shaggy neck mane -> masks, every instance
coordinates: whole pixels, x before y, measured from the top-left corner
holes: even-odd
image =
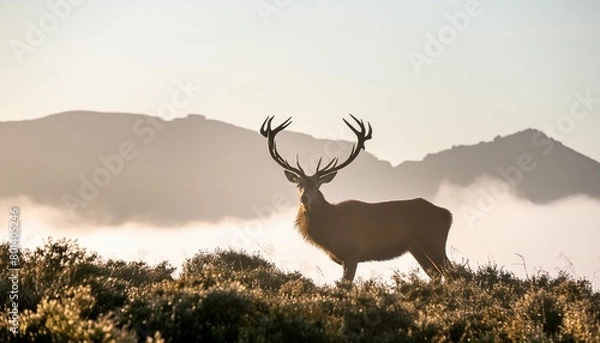
[[[304,239],[311,243],[319,245],[322,244],[324,235],[328,226],[327,224],[328,217],[327,219],[328,208],[332,205],[326,201],[322,193],[319,190],[317,199],[313,199],[310,210],[301,204],[297,216],[295,224]]]

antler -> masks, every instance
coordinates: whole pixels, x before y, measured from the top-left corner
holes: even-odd
[[[315,176],[322,177],[326,175],[331,174],[340,170],[350,164],[359,154],[361,149],[365,149],[364,143],[368,140],[372,138],[372,129],[371,124],[367,121],[368,129],[363,120],[359,120],[351,114],[350,115],[359,126],[360,131],[353,127],[349,122],[344,119],[343,120],[348,127],[354,132],[358,139],[357,145],[353,145],[352,150],[349,156],[346,161],[337,166],[338,158],[334,158],[330,163],[321,169],[320,170],[320,166],[322,158],[318,162],[316,171]]]
[[[280,132],[290,125],[292,121],[290,117],[285,121],[274,129],[271,128],[271,126],[274,116],[266,118],[261,127],[260,132],[264,137],[268,139],[268,146],[271,157],[282,167],[287,170],[292,172],[301,177],[307,177],[304,171],[300,165],[298,160],[298,156],[296,154],[296,162],[297,168],[290,165],[277,151],[275,141],[275,136]]]
[[[337,166],[338,158],[334,158],[325,166],[321,170],[322,157],[319,159],[314,176],[318,178],[337,172],[351,163],[359,154],[361,149],[365,149],[364,143],[368,140],[372,138],[372,129],[371,124],[367,121],[368,129],[363,120],[359,120],[351,114],[350,115],[358,125],[360,130],[357,129],[344,119],[345,124],[354,132],[358,139],[357,144],[352,147],[351,153],[347,160],[341,164]],[[271,116],[266,118],[261,127],[260,132],[264,137],[268,139],[268,146],[271,157],[283,168],[294,173],[303,178],[308,178],[299,162],[296,154],[296,167],[291,166],[277,151],[275,141],[275,136],[286,128],[291,124],[291,117],[278,126],[274,130],[270,127],[275,116]]]

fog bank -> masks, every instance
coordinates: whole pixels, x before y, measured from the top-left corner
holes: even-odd
[[[586,197],[574,197],[544,205],[537,205],[508,192],[494,192],[493,181],[480,180],[468,188],[445,184],[431,201],[452,211],[454,218],[448,241],[447,252],[452,262],[467,263],[474,267],[493,263],[522,277],[530,276],[544,270],[555,276],[561,269],[578,278],[583,277],[591,281],[596,289],[600,289],[600,202]],[[297,271],[319,283],[329,283],[341,277],[342,270],[322,252],[304,241],[293,227],[295,209],[280,211],[253,221],[225,220],[215,224],[196,223],[178,227],[152,227],[132,222],[117,226],[82,227],[71,220],[69,213],[35,204],[25,198],[0,200],[0,222],[8,223],[8,208],[17,204],[21,209],[21,241],[24,248],[40,246],[47,237],[77,239],[80,245],[107,258],[119,258],[127,260],[144,260],[153,264],[166,259],[177,267],[200,250],[207,251],[231,248],[259,254],[283,270]],[[364,279],[375,278],[386,281],[394,271],[409,272],[419,266],[409,254],[395,260],[360,264],[356,276]],[[8,238],[5,230],[1,238]]]

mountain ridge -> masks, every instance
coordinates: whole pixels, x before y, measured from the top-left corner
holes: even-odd
[[[281,168],[272,161],[266,150],[264,138],[257,132],[195,114],[167,121],[141,114],[83,111],[68,111],[33,120],[0,122],[0,154],[5,157],[0,179],[0,198],[26,196],[35,202],[73,211],[78,216],[86,220],[116,225],[131,220],[170,225],[178,225],[193,221],[216,221],[231,217],[243,219],[257,218],[278,209],[276,199],[283,199],[281,207],[296,207],[295,188],[285,180]],[[335,181],[324,187],[324,194],[333,202],[352,198],[367,201],[379,201],[417,197],[431,198],[444,182],[466,187],[483,176],[508,181],[519,195],[536,203],[545,203],[578,194],[600,199],[600,163],[533,129],[526,129],[513,134],[472,145],[461,145],[426,155],[421,161],[406,161],[394,166],[364,150],[352,165],[340,172]],[[353,142],[318,139],[303,133],[284,131],[278,138],[278,147],[283,156],[291,160],[296,153],[310,174],[319,158],[346,158]]]

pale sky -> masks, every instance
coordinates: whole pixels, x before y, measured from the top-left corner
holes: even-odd
[[[375,133],[366,150],[395,164],[460,144],[470,144],[533,127],[544,131],[578,151],[600,161],[600,4],[597,0],[543,1],[504,0],[385,1],[227,0],[213,1],[103,0],[0,0],[0,121],[29,119],[69,110],[121,111],[156,115],[181,83],[191,83],[197,93],[177,114],[195,113],[256,130],[267,115],[294,116],[292,129],[320,137],[339,138],[344,128],[341,118],[351,113],[372,123]],[[420,56],[428,62],[417,66],[413,56]]]

